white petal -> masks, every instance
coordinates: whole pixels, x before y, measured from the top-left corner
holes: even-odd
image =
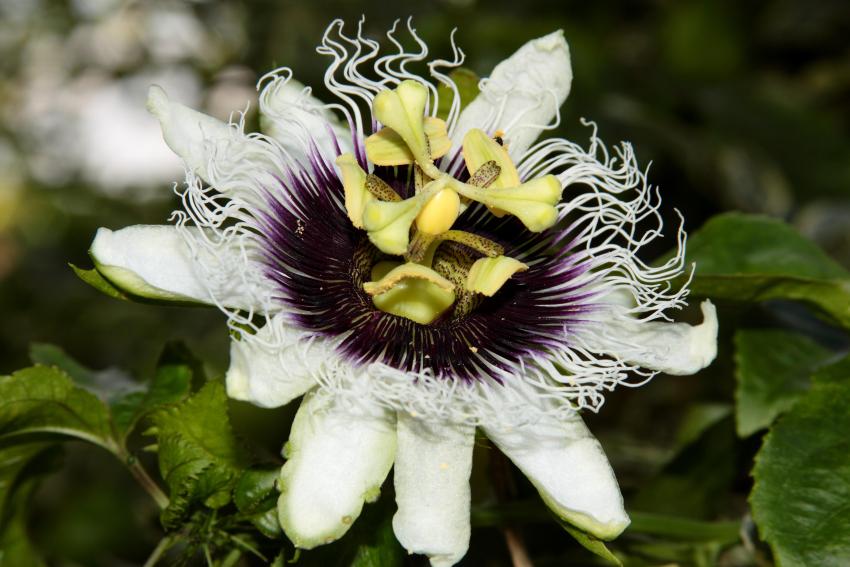
[[[673,375],[688,375],[693,374],[709,365],[716,358],[717,346],[718,323],[715,306],[707,300],[700,304],[704,320],[701,324],[693,326],[685,323],[648,322],[632,321],[621,318],[614,318],[607,322],[602,332],[589,337],[587,344],[593,350],[613,355],[626,362]]]
[[[121,289],[133,295],[160,300],[212,303],[210,288],[197,271],[197,262],[187,244],[185,239],[174,226],[149,225],[135,225],[115,231],[104,228],[98,230],[89,252],[99,272]],[[222,303],[232,307],[249,308],[255,303],[235,281],[229,289],[218,290],[216,297]],[[234,246],[223,248],[221,262],[237,266],[244,263],[234,242]]]
[[[159,120],[165,141],[172,150],[183,159],[189,169],[211,184],[216,185],[209,168],[211,160],[215,159],[217,170],[229,171],[238,163],[243,163],[247,160],[253,160],[259,163],[268,163],[258,146],[259,142],[246,138],[237,127],[221,121],[170,100],[164,90],[155,85],[150,88],[147,103],[148,110]],[[218,186],[218,190],[225,191],[233,188]]]
[[[458,562],[467,551],[470,537],[470,493],[469,480],[471,472],[474,427],[426,423],[408,414],[398,414],[398,448],[394,470],[394,479],[398,509],[393,519],[393,526],[397,539],[409,552],[429,555],[433,566],[451,566]]]
[[[620,534],[630,522],[623,505],[623,499],[613,472],[602,447],[589,431],[578,414],[574,412],[569,419],[557,422],[550,418],[545,422],[514,428],[506,428],[497,424],[485,425],[483,429],[492,442],[514,462],[536,487],[544,501],[560,518],[600,538],[610,539]]]
[[[396,447],[395,427],[391,415],[376,409],[374,414],[368,415],[361,411],[335,404],[329,397],[314,392],[306,396],[296,415],[285,451],[288,460],[282,468],[280,482],[281,494],[278,504],[279,517],[283,530],[296,547],[308,549],[336,540],[344,534],[359,515],[365,501],[374,501],[379,494],[380,488],[392,465]]]
[[[558,109],[566,99],[570,91],[572,76],[569,48],[563,36],[561,30],[528,42],[515,53],[495,67],[481,92],[462,112],[452,133],[453,147],[459,147],[466,132],[472,128],[503,129],[510,156],[515,160],[519,159],[537,138],[545,127],[555,118]]]
[[[317,384],[316,376],[325,361],[334,354],[331,348],[323,339],[307,337],[304,332],[293,326],[284,314],[277,314],[254,335],[243,335],[240,340],[232,340],[230,351],[230,365],[226,375],[227,392],[230,397],[264,407],[279,407],[302,395]]]
[[[279,78],[266,87],[261,96],[261,122],[263,129],[283,147],[294,158],[304,163],[312,141],[331,164],[337,155],[335,138],[343,153],[352,151],[351,133],[347,127],[340,124],[336,116],[329,110],[300,83],[292,79]]]

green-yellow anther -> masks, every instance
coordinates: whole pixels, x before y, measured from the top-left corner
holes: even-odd
[[[367,204],[375,199],[365,188],[367,175],[359,165],[353,154],[347,153],[341,155],[335,160],[340,169],[344,190],[346,211],[353,225],[358,228],[364,228],[362,218],[363,212]]]
[[[501,169],[494,160],[491,160],[486,162],[473,173],[470,177],[468,184],[478,187],[486,188],[493,184],[500,175]]]
[[[470,129],[464,137],[462,152],[470,175],[474,175],[478,170],[488,162],[493,161],[501,168],[497,178],[488,186],[493,189],[516,187],[520,184],[520,179],[517,171],[505,148],[480,129]]]
[[[452,241],[466,246],[486,256],[495,257],[504,253],[504,247],[495,242],[484,237],[473,233],[457,230],[450,230],[440,235],[441,241]]]
[[[425,86],[415,80],[404,80],[395,89],[382,91],[373,99],[373,114],[383,125],[390,128],[400,136],[417,162],[429,176],[435,177],[439,176],[439,171],[432,163],[428,146],[428,141],[424,128],[424,112],[428,97],[428,92]]]
[[[432,197],[422,209],[416,219],[416,224],[418,229],[423,232],[430,235],[437,235],[449,230],[456,220],[460,212],[460,199],[457,193],[450,189],[442,189]]]
[[[400,265],[394,262],[378,262],[373,268],[371,274],[374,281],[364,284],[364,290],[371,295],[375,306],[382,311],[409,319],[420,324],[430,324],[452,306],[455,300],[454,285],[434,271],[422,265],[410,263]]]
[[[402,199],[395,190],[380,178],[373,174],[366,175],[365,184],[366,190],[373,196],[382,201],[388,201],[395,202],[402,201]]]
[[[506,256],[499,256],[492,258],[481,258],[472,265],[468,274],[465,286],[466,290],[483,294],[489,297],[494,295],[515,273],[527,270],[527,265],[513,258]]]
[[[554,225],[557,220],[557,211],[555,206],[560,199],[561,191],[561,184],[554,175],[547,175],[530,181],[516,187],[495,189],[491,187],[485,189],[458,182],[452,179],[448,180],[450,186],[461,195],[467,198],[504,211],[517,217],[531,232],[540,232]]]
[[[393,128],[385,127],[365,140],[366,154],[370,161],[376,165],[385,166],[409,165],[415,162],[415,157],[401,136]],[[431,160],[441,157],[447,153],[451,147],[451,142],[448,136],[446,123],[441,119],[434,117],[426,117],[423,124],[424,132],[427,138]]]

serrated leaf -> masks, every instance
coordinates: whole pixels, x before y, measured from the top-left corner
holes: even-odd
[[[69,263],[68,265],[72,268],[76,275],[83,281],[99,291],[113,298],[128,301],[132,300],[130,297],[107,280],[95,268],[87,269],[81,268]]]
[[[264,511],[275,505],[279,493],[276,487],[276,482],[280,475],[280,467],[259,469],[251,469],[244,471],[239,478],[234,490],[234,503],[239,511],[246,514],[251,514]]]
[[[219,508],[230,502],[232,489],[243,467],[243,459],[230,425],[227,407],[227,399],[223,383],[209,382],[198,393],[176,406],[160,410],[152,417],[157,429],[160,471],[169,489],[170,503],[162,515],[163,524],[169,529],[176,527],[187,514],[196,507]]]
[[[736,383],[736,428],[739,436],[746,437],[770,425],[779,414],[790,408],[809,387],[812,372],[832,358],[833,353],[807,337],[791,331],[776,329],[739,330],[735,337]]]
[[[814,383],[844,383],[850,376],[850,356],[846,356],[838,361],[818,369],[811,378]]]
[[[55,366],[70,376],[75,383],[82,385],[92,385],[95,381],[94,374],[92,370],[84,366],[69,355],[60,347],[52,344],[44,343],[30,343],[29,356],[32,363],[47,366]]]
[[[850,453],[850,373],[842,379],[815,381],[813,388],[774,424],[757,456],[754,472],[755,484],[750,500],[755,521],[764,540],[770,544],[778,565],[785,567],[805,566],[832,567],[845,566],[850,554]]]
[[[191,392],[193,380],[195,373],[189,362],[180,358],[173,358],[170,354],[168,348],[161,358],[153,379],[148,389],[142,392],[132,392],[118,398],[112,402],[111,407],[116,429],[122,438],[126,438],[140,421],[151,412],[162,406],[177,403],[187,398]]]
[[[583,547],[595,555],[604,559],[610,563],[621,567],[624,566],[620,559],[611,552],[607,547],[604,542],[565,522],[559,521],[562,528],[566,531]]]
[[[479,93],[479,76],[473,71],[466,68],[456,68],[449,73],[449,77],[455,82],[460,98],[461,109],[465,108]],[[440,82],[438,89],[439,102],[437,112],[437,117],[445,120],[448,116],[454,98],[454,94],[450,88]]]
[[[279,494],[276,486],[276,482],[280,474],[280,467],[258,469],[251,469],[244,471],[237,481],[233,494],[234,503],[239,511],[247,517],[261,533],[272,539],[278,539],[281,534],[281,528],[278,517],[276,504]]]
[[[783,222],[766,217],[733,213],[715,216],[688,239],[687,262],[696,262],[697,272],[690,286],[691,293],[697,296],[747,302],[783,299],[802,301],[817,308],[846,327],[850,327],[850,274],[815,245]]]
[[[0,442],[10,443],[23,440],[27,436],[43,434],[70,436],[94,443],[114,452],[117,448],[112,432],[109,410],[104,402],[89,392],[75,385],[69,376],[58,369],[37,365],[0,378]]]

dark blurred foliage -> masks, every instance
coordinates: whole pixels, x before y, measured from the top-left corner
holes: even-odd
[[[85,253],[97,227],[164,222],[178,203],[165,180],[110,192],[108,181],[99,187],[77,169],[53,178],[37,171],[46,162],[29,159],[41,142],[29,134],[44,110],[27,108],[34,84],[48,104],[66,88],[62,82],[34,82],[28,48],[41,36],[53,38],[46,49],[65,50],[79,30],[128,12],[136,15],[161,8],[180,12],[204,33],[199,48],[163,58],[151,44],[117,63],[89,63],[79,56],[63,76],[70,82],[97,66],[100,79],[123,80],[146,68],[180,65],[200,86],[198,99],[212,113],[226,117],[222,101],[236,101],[231,110],[240,110],[254,80],[275,66],[286,65],[321,98],[327,98],[321,79],[327,62],[314,49],[331,18],[343,18],[352,26],[364,14],[366,35],[381,37],[397,17],[414,16],[414,25],[437,57],[449,55],[452,28],[471,68],[482,76],[527,40],[562,27],[571,48],[575,80],[558,132],[582,143],[591,133],[578,119],[593,119],[606,142],[632,141],[640,161],[651,166],[650,180],[661,187],[669,226],[678,222],[673,209],[681,210],[690,231],[724,209],[763,213],[788,220],[844,264],[850,263],[850,5],[843,0],[709,1],[569,1],[445,0],[441,2],[371,1],[113,2],[41,0],[32,13],[22,0],[0,0],[4,30],[0,38],[0,168],[0,374],[27,365],[30,342],[56,343],[90,368],[124,368],[135,380],[149,376],[162,345],[173,338],[185,341],[216,374],[227,362],[227,335],[222,316],[213,310],[153,306],[114,301],[80,282],[66,264],[91,265]],[[588,416],[589,425],[602,439],[628,500],[644,510],[715,519],[743,515],[750,481],[747,474],[755,447],[736,439],[728,410],[732,394],[730,335],[721,336],[721,359],[696,378],[659,378],[639,390],[622,389],[612,394],[600,414]],[[97,487],[84,483],[97,459],[76,456],[42,491],[36,539],[50,555],[72,558],[63,565],[123,565],[143,558],[157,538],[152,512],[118,466],[97,464]],[[233,410],[238,432],[254,438],[273,455],[286,437],[287,410],[277,413],[237,405]],[[525,528],[527,543],[544,565],[562,565],[566,552],[578,554],[568,536],[553,524]],[[501,534],[491,527],[475,530],[467,565],[505,565],[507,558]],[[724,309],[722,323],[799,318],[798,312],[773,306],[746,310]],[[667,464],[667,476],[655,474],[686,438],[688,425],[712,423],[700,443]],[[704,497],[717,491],[688,485],[683,470],[697,470],[725,490],[723,499]],[[806,323],[828,338],[831,331],[803,315]],[[146,85],[140,80],[132,97],[143,104]],[[131,17],[119,31],[131,35],[139,33]],[[534,494],[523,478],[518,489],[523,496]],[[159,40],[179,43],[187,38],[167,35]]]

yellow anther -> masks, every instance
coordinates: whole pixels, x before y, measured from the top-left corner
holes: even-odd
[[[358,228],[363,228],[362,214],[367,204],[375,199],[366,188],[366,182],[367,174],[360,166],[351,152],[341,155],[335,160],[340,169],[344,190],[346,211],[353,225]]]
[[[471,267],[466,280],[465,288],[469,291],[480,293],[489,297],[494,295],[515,273],[527,270],[527,265],[513,258],[505,256],[498,256],[494,258],[482,258],[476,261]]]
[[[415,162],[415,156],[400,135],[393,128],[385,127],[365,140],[366,154],[370,161],[376,165],[385,166],[409,165]],[[448,136],[446,123],[441,119],[434,117],[426,117],[423,124],[424,132],[427,138],[431,160],[441,157],[447,153],[451,147],[451,142]]]
[[[442,189],[428,201],[419,214],[416,219],[417,228],[421,231],[431,235],[437,235],[449,230],[456,220],[460,212],[460,200],[458,194],[454,191],[450,189]]]

